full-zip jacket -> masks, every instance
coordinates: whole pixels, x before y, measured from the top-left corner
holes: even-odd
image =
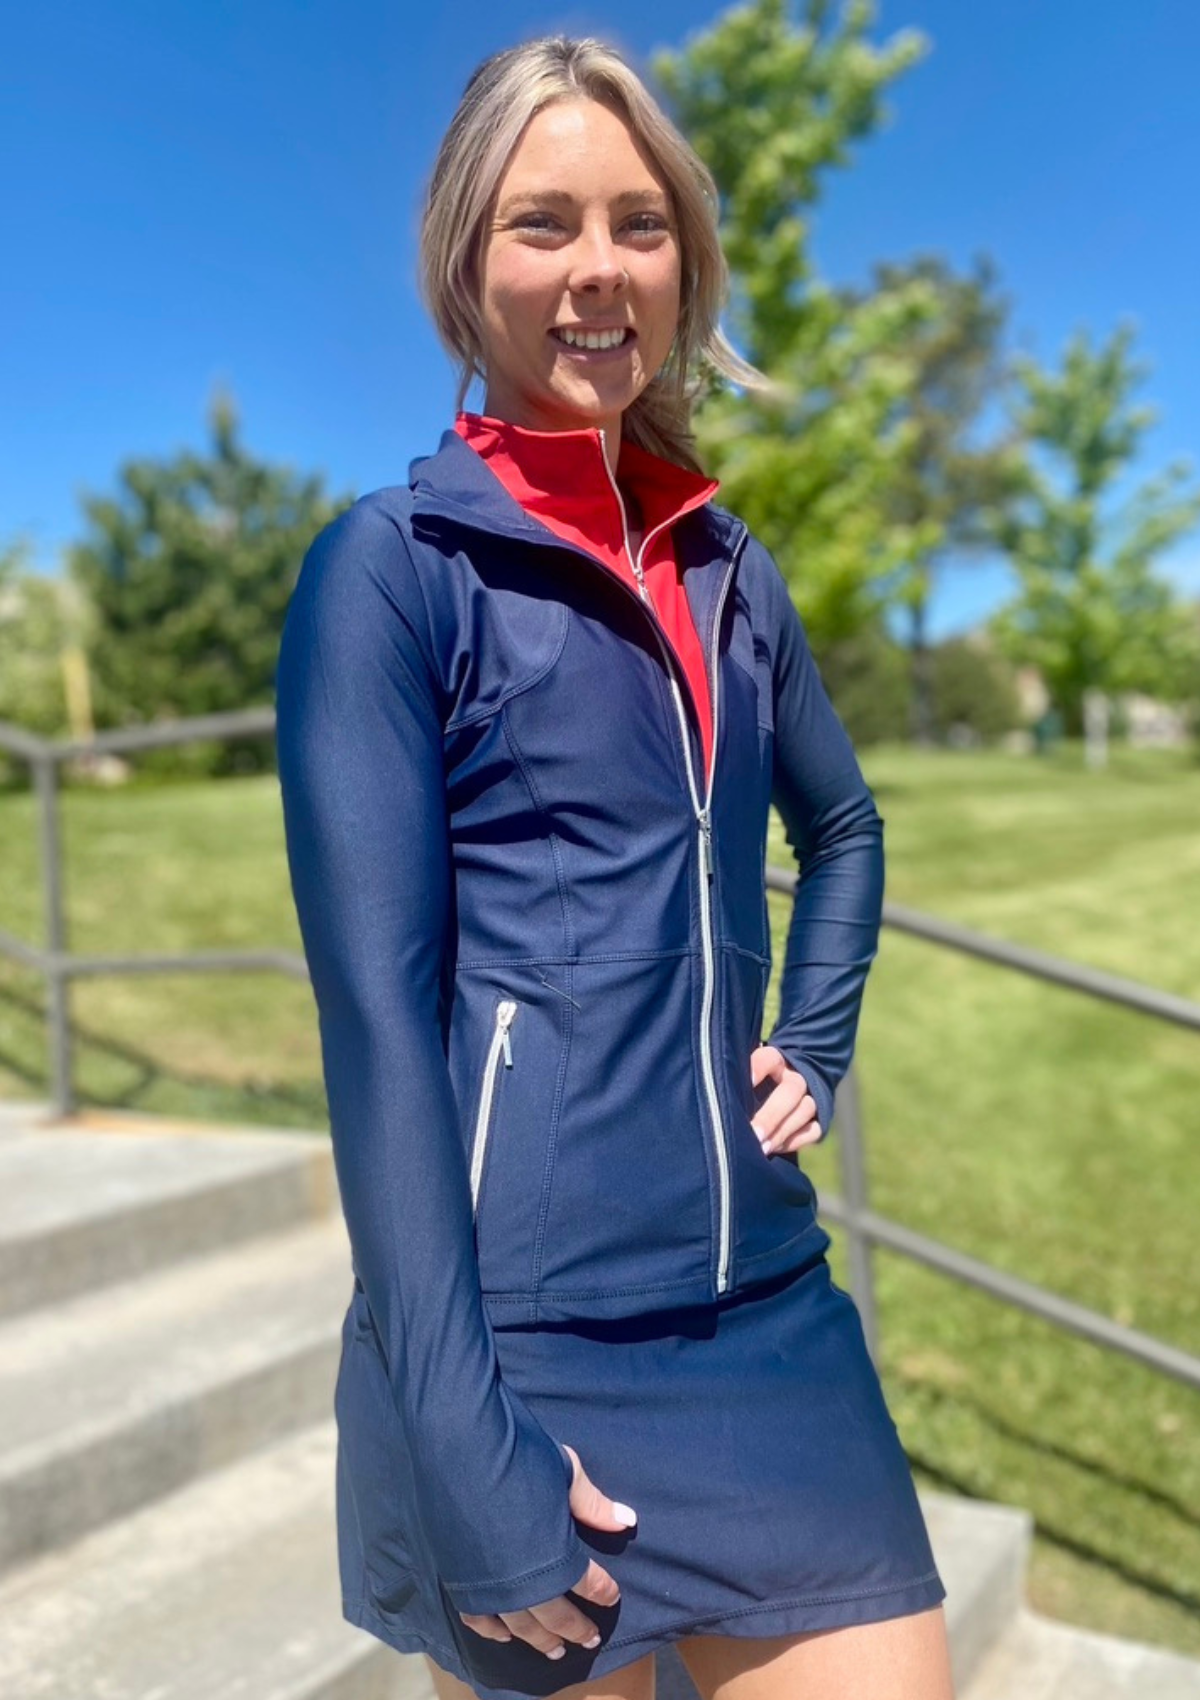
[[[305,558],[288,611],[277,672],[278,754],[291,880],[316,999],[336,1167],[355,1269],[336,1398],[344,1593],[361,1586],[402,1614],[427,1554],[446,1605],[462,1612],[508,1612],[553,1597],[580,1581],[590,1558],[569,1513],[570,1460],[499,1376],[492,1328],[707,1303],[783,1272],[825,1248],[811,1184],[793,1157],[764,1155],[754,1132],[749,1056],[759,1042],[772,955],[763,873],[769,803],[776,803],[802,870],[781,975],[779,1018],[767,1038],[807,1080],[824,1130],[852,1052],[864,982],[876,948],[882,896],[882,825],[847,738],[826,697],[786,585],[769,554],[731,514],[708,502],[673,526],[675,556],[707,667],[712,746],[709,763],[685,676],[645,593],[526,513],[461,436],[447,430],[437,454],[414,464],[409,484],[364,496],[319,535]]]

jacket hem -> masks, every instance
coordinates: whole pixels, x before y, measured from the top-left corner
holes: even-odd
[[[763,1251],[734,1257],[735,1278],[724,1292],[718,1295],[710,1273],[662,1283],[577,1290],[483,1293],[483,1303],[491,1323],[501,1326],[516,1320],[527,1323],[614,1319],[629,1314],[624,1301],[661,1299],[664,1307],[707,1305],[727,1301],[752,1283],[743,1280],[742,1271],[752,1265],[754,1284],[778,1275],[824,1251],[831,1241],[815,1216],[796,1235]],[[638,1313],[645,1309],[644,1303],[638,1303]]]

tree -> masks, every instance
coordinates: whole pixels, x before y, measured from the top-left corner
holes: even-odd
[[[1148,369],[1130,358],[1134,329],[1125,322],[1096,349],[1083,331],[1068,344],[1060,372],[1043,372],[1031,358],[1016,361],[1016,424],[1029,445],[1029,458],[1013,501],[999,523],[998,539],[1011,556],[1022,586],[1016,598],[993,619],[998,638],[1015,661],[1037,665],[1069,731],[1082,730],[1086,704],[1134,689],[1171,700],[1186,695],[1188,669],[1195,664],[1195,637],[1169,585],[1154,574],[1154,561],[1200,518],[1200,489],[1188,487],[1190,467],[1178,460],[1117,502],[1112,488],[1129,466],[1155,413],[1129,399]]]
[[[873,294],[900,294],[909,284],[924,283],[935,297],[936,311],[909,330],[905,351],[914,372],[913,386],[897,406],[912,428],[884,500],[893,521],[917,533],[923,526],[939,538],[938,548],[905,560],[895,576],[893,594],[907,617],[912,674],[912,736],[917,743],[930,743],[935,735],[934,666],[928,640],[928,615],[936,570],[949,553],[993,549],[994,512],[1006,498],[1022,460],[1011,439],[977,447],[971,437],[989,403],[999,394],[1004,372],[999,343],[1008,303],[995,293],[996,270],[988,257],[977,257],[972,276],[956,277],[941,257],[925,254],[904,265],[882,262],[874,268]]]
[[[840,719],[856,747],[904,740],[911,717],[912,682],[904,649],[888,631],[883,618],[875,618],[856,632],[829,645],[820,659],[820,673]]]
[[[116,496],[84,498],[89,533],[70,552],[70,570],[90,602],[94,624],[90,658],[96,723],[105,726],[270,704],[282,622],[303,554],[314,536],[351,498],[327,498],[320,475],[301,476],[251,457],[239,441],[233,400],[218,394],[210,407],[211,446],[207,455],[186,451],[169,460],[136,459],[123,464]],[[220,772],[260,765],[271,758],[260,745],[215,745],[168,754],[164,761]]]
[[[875,10],[869,0],[852,0],[832,26],[828,0],[806,0],[802,24],[792,23],[786,0],[754,0],[727,13],[678,52],[659,54],[654,67],[684,131],[714,174],[722,201],[722,238],[733,280],[732,327],[747,357],[774,381],[772,393],[714,391],[697,417],[700,445],[723,485],[723,496],[771,547],[804,615],[818,654],[872,622],[889,579],[908,561],[928,555],[941,539],[941,524],[924,514],[912,523],[887,500],[915,432],[902,406],[912,391],[916,372],[905,347],[915,326],[937,313],[937,298],[922,279],[853,299],[816,278],[808,249],[808,211],[817,201],[822,173],[847,161],[850,144],[879,128],[884,88],[923,54],[927,44],[916,32],[903,32],[878,49],[865,38]]]
[[[956,729],[966,728],[979,742],[991,743],[1019,725],[1021,716],[1019,695],[1013,669],[984,634],[949,637],[930,649],[930,672],[932,728],[939,741],[953,741]]]
[[[60,656],[71,635],[72,618],[63,586],[56,580],[30,571],[28,545],[19,540],[0,548],[0,719],[47,736],[59,736],[66,730],[66,710]]]

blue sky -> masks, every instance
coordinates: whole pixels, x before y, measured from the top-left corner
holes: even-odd
[[[8,243],[0,290],[0,540],[27,534],[45,571],[80,527],[79,492],[111,490],[121,460],[201,444],[213,386],[232,387],[250,449],[302,469],[323,469],[333,490],[358,492],[405,478],[409,459],[433,446],[453,406],[451,373],[418,303],[412,276],[417,204],[437,140],[476,61],[499,46],[547,30],[605,34],[639,57],[707,25],[719,8],[676,0],[560,6],[515,0],[408,6],[385,0],[50,0],[6,8],[0,88],[0,195]],[[819,269],[834,282],[865,282],[874,261],[936,250],[962,270],[979,251],[991,253],[1012,306],[1009,342],[1053,363],[1076,327],[1105,337],[1122,317],[1135,321],[1138,354],[1153,367],[1141,396],[1160,410],[1134,473],[1144,475],[1183,455],[1200,471],[1200,233],[1194,176],[1200,153],[1194,69],[1200,60],[1200,5],[1180,0],[885,0],[876,8],[875,39],[912,26],[931,38],[930,54],[892,86],[889,122],[828,185],[813,228]],[[949,569],[935,599],[935,633],[970,624],[1007,591],[1000,566]],[[1170,574],[1200,593],[1200,534],[1172,554]]]

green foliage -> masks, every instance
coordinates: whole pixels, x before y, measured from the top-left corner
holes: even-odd
[[[807,0],[802,23],[792,23],[785,0],[753,0],[726,13],[678,52],[659,54],[654,66],[679,122],[716,178],[722,201],[722,238],[733,279],[733,326],[748,357],[774,381],[770,393],[716,391],[697,418],[702,455],[723,482],[722,499],[739,512],[773,551],[803,613],[818,655],[870,622],[879,605],[879,587],[907,561],[927,554],[941,538],[939,524],[898,516],[885,501],[913,434],[901,408],[914,383],[913,364],[902,351],[913,328],[937,312],[935,294],[921,281],[854,300],[816,279],[808,251],[808,212],[818,198],[821,173],[847,162],[851,142],[870,135],[882,123],[882,90],[926,51],[924,37],[903,31],[880,49],[866,39],[875,8],[857,0],[831,25],[826,0]]]
[[[986,408],[999,391],[1004,373],[998,346],[1008,303],[997,295],[995,268],[985,256],[977,258],[973,275],[957,278],[939,256],[923,255],[904,265],[876,264],[873,287],[876,294],[893,294],[921,284],[932,292],[937,311],[909,329],[903,348],[915,379],[899,410],[911,429],[884,504],[892,522],[916,529],[922,524],[939,539],[938,549],[916,554],[901,564],[889,592],[906,617],[913,678],[912,729],[917,742],[930,742],[947,724],[936,716],[932,657],[926,631],[936,571],[944,555],[993,549],[995,515],[1004,502],[1022,463],[1018,445],[1010,439],[978,446],[973,435]]]
[[[912,683],[908,659],[902,646],[889,636],[881,620],[875,620],[858,632],[829,646],[820,660],[820,673],[844,727],[857,747],[899,741],[906,735],[911,713]]]
[[[1020,704],[1013,667],[991,645],[976,638],[956,637],[944,641],[931,651],[931,687],[932,729],[940,742],[953,740],[956,728],[966,728],[981,743],[993,742],[1020,724]]]
[[[238,441],[236,414],[231,400],[218,396],[210,410],[211,446],[206,455],[186,451],[169,460],[137,460],[124,463],[116,495],[84,499],[89,533],[70,553],[71,572],[93,609],[94,633],[90,656],[96,721],[100,727],[269,705],[284,614],[304,552],[314,536],[351,498],[327,498],[320,475],[302,476],[253,458]],[[143,758],[147,765],[219,772],[259,766],[270,761],[269,739],[250,743],[189,746]]]
[[[37,575],[28,568],[28,549],[19,541],[0,550],[0,719],[47,736],[57,736],[65,732],[66,710],[59,654],[71,637],[73,622],[64,588],[57,580]]]
[[[1133,459],[1154,413],[1129,399],[1148,369],[1129,358],[1134,329],[1123,324],[1097,349],[1082,332],[1069,343],[1060,372],[1045,372],[1030,358],[1015,363],[1019,387],[1015,421],[1032,449],[1010,509],[998,528],[999,539],[1012,558],[1022,584],[1018,597],[994,619],[994,630],[1012,658],[1037,665],[1070,729],[1079,729],[1085,692],[1143,691],[1166,700],[1183,700],[1195,690],[1198,657],[1195,624],[1180,608],[1169,585],[1153,573],[1155,560],[1200,519],[1200,489],[1188,486],[1189,466],[1177,460],[1114,507],[1111,490]]]

